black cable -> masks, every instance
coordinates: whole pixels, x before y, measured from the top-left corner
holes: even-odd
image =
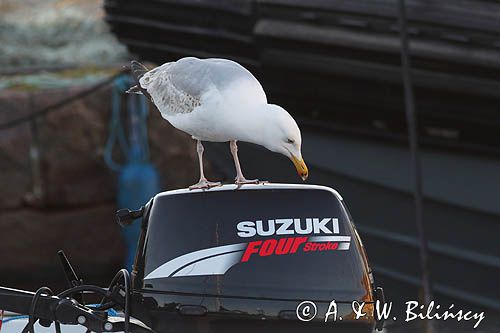
[[[399,15],[402,69],[405,104],[405,109],[407,121],[412,167],[413,165],[414,194],[414,198],[416,217],[416,225],[419,238],[419,247],[420,261],[422,272],[422,281],[424,296],[424,303],[428,306],[432,299],[432,285],[430,275],[428,256],[428,242],[426,236],[423,220],[423,201],[422,178],[421,163],[418,142],[418,120],[416,115],[411,70],[411,64],[409,52],[409,40],[407,30],[407,26],[406,7],[405,0],[399,0]],[[427,333],[435,332],[432,321],[427,321]]]
[[[103,80],[80,92],[68,97],[61,100],[51,105],[45,107],[24,117],[20,117],[11,121],[0,124],[0,130],[6,129],[17,126],[33,119],[50,113],[58,109],[75,100],[82,98],[107,85],[113,82],[117,77],[121,75],[129,69],[122,69],[122,70],[106,79]]]
[[[128,333],[130,332],[129,328],[130,324],[130,300],[129,302],[130,296],[130,276],[129,272],[125,269],[120,269],[114,277],[111,282],[108,289],[111,291],[115,284],[120,281],[120,278],[123,278],[124,282],[125,295],[124,314],[125,318],[124,329],[124,333]],[[102,307],[106,304],[101,304]]]
[[[56,295],[61,298],[67,297],[71,297],[75,294],[85,292],[90,292],[102,295],[103,299],[100,305],[96,309],[101,310],[105,310],[113,307],[116,303],[114,300],[104,303],[104,300],[112,296],[113,288],[117,285],[121,287],[118,283],[122,278],[123,280],[125,296],[125,304],[123,305],[125,318],[124,327],[124,333],[130,333],[130,299],[131,281],[129,272],[125,269],[121,269],[114,277],[108,289],[103,288],[92,285],[81,285],[70,288]],[[52,290],[47,287],[40,287],[35,293],[32,299],[29,311],[29,318],[27,324],[22,331],[22,333],[35,333],[34,324],[39,319],[35,317],[36,307],[39,300],[44,293],[51,297],[53,294]],[[54,320],[56,333],[61,333],[60,323]]]
[[[92,285],[79,285],[72,288],[66,290],[58,294],[57,296],[61,298],[68,297],[69,297],[77,293],[83,292],[84,291],[88,291],[103,295],[104,297],[108,297],[110,294],[109,290],[107,290],[103,288]]]
[[[50,296],[54,295],[52,291],[49,287],[40,287],[35,293],[32,300],[29,312],[29,318],[28,323],[23,329],[22,333],[35,333],[34,325],[36,321],[35,315],[36,307],[39,299],[42,295],[44,293]],[[62,298],[70,296],[76,293],[79,293],[83,291],[89,291],[100,294],[106,296],[110,295],[106,289],[91,285],[81,285],[66,290],[57,295],[57,296]],[[55,321],[55,329],[56,333],[61,333],[61,328],[59,322]]]
[[[35,333],[34,325],[37,319],[36,317],[35,319],[35,312],[37,303],[39,299],[42,295],[42,293],[46,293],[48,296],[52,296],[53,294],[52,290],[50,288],[46,287],[40,287],[35,293],[32,299],[32,300],[29,311],[29,316],[28,323],[24,328],[22,332],[23,333]],[[60,329],[59,327],[59,331],[57,331],[57,325],[56,327],[56,333],[60,333]]]
[[[66,290],[58,294],[57,296],[62,298],[67,297],[71,297],[72,295],[86,291],[93,292],[99,294],[103,296],[101,303],[96,309],[101,310],[105,310],[113,307],[117,302],[111,301],[104,303],[105,300],[110,297],[114,287],[122,278],[124,282],[125,301],[124,308],[125,323],[124,324],[124,333],[130,333],[130,288],[131,290],[130,276],[129,272],[125,269],[121,269],[114,277],[111,282],[108,289],[103,288],[92,285],[80,285]],[[23,333],[29,333],[24,331],[23,331]]]

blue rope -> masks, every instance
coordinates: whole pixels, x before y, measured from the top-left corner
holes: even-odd
[[[130,139],[128,141],[121,117],[122,103],[122,97],[125,92],[133,83],[129,75],[121,75],[114,80],[112,94],[112,108],[111,119],[109,125],[109,133],[107,141],[104,148],[104,159],[109,168],[115,171],[120,171],[123,165],[116,162],[113,158],[113,153],[116,143],[118,143],[119,149],[129,162],[133,156],[130,154],[136,154],[131,150]],[[147,125],[148,107],[147,102],[145,97],[141,95],[127,95],[128,102],[127,105],[129,112],[135,112],[138,122],[138,130],[137,145],[140,149],[140,159],[144,161],[149,160],[150,155],[149,150]]]
[[[111,308],[107,310],[108,315],[111,316],[118,316],[118,312],[115,310]],[[84,306],[86,306],[90,308],[96,308],[102,304],[87,304]]]

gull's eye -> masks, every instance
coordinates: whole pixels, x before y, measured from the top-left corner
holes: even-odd
[[[288,138],[287,141],[288,143],[293,144],[295,141],[292,139]]]

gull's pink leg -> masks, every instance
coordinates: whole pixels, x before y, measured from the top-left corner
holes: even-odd
[[[219,182],[211,182],[207,180],[204,174],[203,161],[203,156],[204,148],[200,140],[197,140],[197,150],[199,162],[200,174],[200,179],[198,183],[190,186],[189,188],[190,190],[197,189],[208,189],[212,187],[220,186],[222,184]]]
[[[246,184],[255,184],[260,183],[258,179],[251,180],[247,180],[243,175],[240,164],[237,152],[238,152],[237,142],[238,141],[234,140],[230,142],[230,147],[231,151],[234,161],[236,169],[237,174],[235,179],[235,183],[239,185]]]

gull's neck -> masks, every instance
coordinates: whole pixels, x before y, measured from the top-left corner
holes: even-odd
[[[242,126],[238,129],[240,138],[238,140],[252,143],[265,146],[269,135],[269,126],[270,122],[273,122],[274,115],[272,111],[268,109],[268,104],[262,104],[264,105],[259,105],[252,108],[243,113],[243,118],[239,125]]]

